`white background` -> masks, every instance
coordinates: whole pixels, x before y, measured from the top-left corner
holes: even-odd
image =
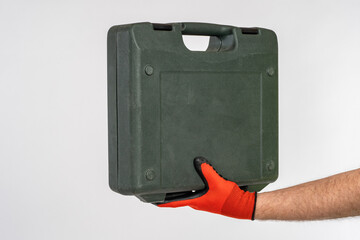
[[[283,1],[168,1],[94,1],[38,1],[1,0],[0,8],[0,239],[227,239],[360,239],[359,218],[313,222],[278,222],[242,221],[187,208],[177,209],[160,209],[152,205],[143,203],[134,197],[127,197],[112,192],[108,186],[107,141],[106,31],[113,25],[145,21],[160,22],[200,21],[247,27],[255,26],[273,29],[277,33],[279,42],[280,94],[280,174],[277,182],[267,187],[265,191],[281,188],[359,167],[360,153],[360,96],[359,92],[360,84],[360,3],[356,1]]]

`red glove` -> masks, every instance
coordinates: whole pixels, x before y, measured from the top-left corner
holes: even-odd
[[[218,174],[206,159],[202,157],[198,157],[194,159],[194,164],[195,168],[205,184],[206,188],[187,197],[187,199],[178,201],[174,201],[156,205],[160,207],[176,207],[189,206],[197,210],[201,210],[241,219],[249,219],[254,220],[254,215],[256,203],[256,192],[250,193],[250,192],[241,190],[237,184],[231,181],[228,181]]]

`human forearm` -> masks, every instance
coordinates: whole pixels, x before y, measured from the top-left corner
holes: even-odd
[[[260,193],[258,195],[255,214],[255,219],[262,220],[267,220],[271,219],[278,220],[309,220],[326,219],[343,217],[360,215],[360,169],[343,173],[326,178],[306,183],[288,188],[270,192]]]

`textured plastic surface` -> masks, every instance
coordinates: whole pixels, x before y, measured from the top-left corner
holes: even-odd
[[[109,180],[111,189],[124,195],[134,195],[146,202],[162,202],[167,194],[204,189],[204,185],[193,167],[193,159],[198,156],[204,156],[225,177],[241,186],[247,186],[250,191],[258,191],[278,177],[278,59],[277,38],[273,31],[260,28],[246,28],[200,23],[181,23],[165,24],[138,23],[129,25],[113,26],[108,33],[108,111],[109,133]],[[211,36],[208,51],[191,51],[186,48],[182,39],[182,34]]]

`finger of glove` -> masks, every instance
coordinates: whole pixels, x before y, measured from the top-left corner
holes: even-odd
[[[189,199],[185,200],[177,201],[161,204],[156,205],[159,207],[171,207],[175,208],[177,207],[192,206],[192,203],[193,205],[195,199]]]

